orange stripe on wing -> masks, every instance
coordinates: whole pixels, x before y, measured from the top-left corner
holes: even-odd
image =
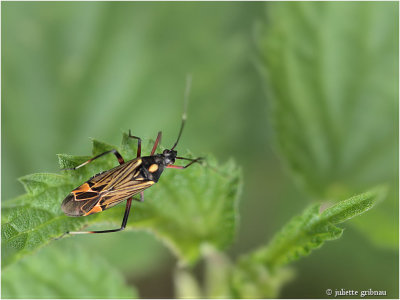
[[[78,193],[83,193],[92,191],[88,183],[87,182],[83,184],[74,190],[71,192],[75,194]]]
[[[85,216],[96,213],[103,211],[103,210],[100,206],[99,204],[96,204],[90,211],[84,214],[84,216]]]

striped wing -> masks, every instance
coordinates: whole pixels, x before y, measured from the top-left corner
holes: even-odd
[[[70,193],[64,200],[61,206],[65,214],[71,216],[85,216],[105,210],[118,204],[128,198],[137,194],[153,185],[154,181],[148,180],[140,176],[140,167],[142,162],[141,158],[137,158],[93,177]]]

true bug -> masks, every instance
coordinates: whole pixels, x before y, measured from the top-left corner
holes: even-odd
[[[62,210],[66,215],[75,217],[88,215],[101,212],[118,204],[127,199],[125,211],[121,227],[116,229],[96,231],[88,231],[66,232],[70,234],[101,233],[107,233],[120,231],[125,228],[128,218],[133,198],[133,196],[140,193],[140,199],[134,199],[142,202],[144,200],[143,191],[158,182],[161,175],[165,168],[185,169],[194,163],[199,162],[202,158],[191,159],[177,156],[177,152],[175,149],[180,139],[185,124],[188,95],[190,87],[190,77],[188,81],[185,94],[185,105],[178,137],[171,149],[166,149],[160,154],[155,154],[156,149],[161,139],[162,133],[159,132],[151,152],[150,156],[141,157],[141,138],[132,135],[129,130],[129,137],[138,140],[137,157],[125,163],[123,158],[118,151],[114,149],[103,153],[92,158],[76,167],[68,170],[75,170],[82,167],[105,154],[112,153],[116,156],[120,165],[114,168],[96,175],[72,191],[63,201],[61,205]],[[184,166],[175,166],[174,164],[176,159],[187,160],[191,162]]]

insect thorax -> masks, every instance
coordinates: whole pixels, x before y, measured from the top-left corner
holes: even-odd
[[[165,168],[165,161],[162,155],[153,155],[155,156],[142,157],[142,172],[144,173],[144,177],[149,180],[151,180],[157,183],[161,175]]]

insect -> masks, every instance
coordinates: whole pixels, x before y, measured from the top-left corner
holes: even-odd
[[[103,230],[99,231],[87,231],[67,232],[67,234],[106,233],[117,232],[123,230],[126,226],[130,211],[132,200],[144,201],[143,191],[157,183],[165,168],[184,169],[197,162],[201,162],[202,158],[191,159],[177,156],[177,152],[175,149],[180,139],[185,124],[188,95],[190,87],[190,77],[188,81],[185,94],[185,105],[178,137],[171,149],[166,149],[160,154],[154,154],[163,134],[159,132],[149,157],[148,156],[141,157],[141,138],[132,135],[129,130],[129,137],[137,140],[137,156],[135,159],[125,162],[123,158],[118,151],[114,149],[100,154],[77,166],[66,170],[75,170],[84,166],[104,155],[112,153],[116,156],[120,165],[109,170],[96,175],[69,193],[62,203],[61,208],[66,215],[74,217],[85,216],[101,212],[127,200],[121,227],[116,229]],[[176,159],[191,161],[183,166],[174,165]],[[140,194],[140,199],[133,198],[136,194]]]

